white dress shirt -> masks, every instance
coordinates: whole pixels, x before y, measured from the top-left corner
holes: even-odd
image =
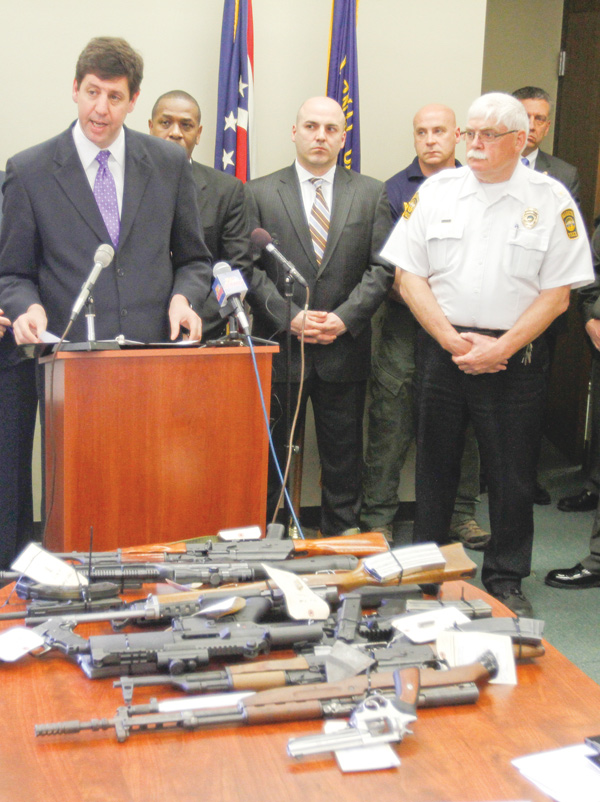
[[[92,191],[99,165],[96,158],[101,149],[86,137],[78,120],[72,130],[75,146]],[[119,215],[121,218],[124,188],[125,164],[125,134],[122,127],[116,140],[106,149],[110,151],[108,166],[113,176],[116,188]]]

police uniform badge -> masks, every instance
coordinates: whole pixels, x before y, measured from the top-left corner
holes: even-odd
[[[419,195],[417,191],[413,196],[410,201],[404,203],[404,211],[402,215],[403,218],[408,220],[415,208],[419,200]]]
[[[522,223],[525,228],[529,229],[533,229],[537,224],[539,220],[539,213],[537,209],[529,207],[523,212],[522,219]]]
[[[572,209],[567,209],[561,213],[561,215],[566,231],[568,238],[573,239],[578,238],[578,234],[574,212]]]

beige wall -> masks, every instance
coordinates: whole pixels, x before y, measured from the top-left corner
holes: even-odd
[[[105,0],[100,7],[90,0],[0,0],[0,17],[4,34],[0,57],[5,124],[0,127],[0,165],[14,153],[60,132],[75,118],[75,108],[70,95],[76,57],[88,39],[97,34],[123,35],[143,54],[146,66],[142,92],[128,124],[143,132],[155,96],[172,88],[183,88],[196,95],[203,109],[204,135],[196,156],[210,165],[213,159],[222,2],[218,0],[179,0],[175,5],[156,0]],[[434,100],[452,105],[461,116],[479,91],[481,80],[486,0],[430,0],[426,4],[407,0],[360,0],[358,24],[363,171],[384,179],[413,158],[409,124],[417,107]],[[308,96],[325,93],[331,0],[253,0],[255,31],[255,96],[258,174],[265,174],[293,160],[290,130],[298,106]]]
[[[0,127],[0,165],[13,154],[57,134],[69,125],[77,112],[70,96],[75,62],[84,44],[95,35],[117,35],[126,38],[145,58],[145,75],[140,98],[128,122],[131,127],[144,132],[153,102],[158,95],[173,88],[183,88],[196,96],[203,110],[204,133],[195,157],[211,165],[213,161],[222,3],[218,0],[180,0],[172,5],[161,0],[104,0],[101,6],[90,0],[0,0],[0,17],[4,34],[0,57],[4,122]],[[430,0],[426,4],[407,0],[360,0],[358,24],[361,123],[363,171],[384,180],[414,158],[410,124],[416,109],[428,102],[443,102],[455,108],[461,122],[471,100],[479,94],[481,82],[486,0]],[[255,94],[257,175],[268,173],[292,161],[294,153],[289,133],[298,107],[306,97],[325,93],[331,0],[253,0],[255,31]],[[36,503],[39,507],[39,456],[36,462]]]
[[[560,49],[563,7],[563,0],[488,0],[482,83],[482,91],[504,91],[511,92],[525,85],[539,86],[545,89],[555,101],[558,82],[558,65]],[[552,153],[553,127],[544,141],[544,149]]]
[[[563,0],[430,0],[426,4],[407,0],[359,0],[358,34],[363,172],[385,179],[408,163],[414,155],[410,128],[414,111],[428,102],[442,102],[456,109],[459,124],[464,124],[467,107],[482,89],[510,91],[524,84],[539,84],[555,95]],[[213,164],[222,2],[218,0],[183,0],[171,5],[159,0],[104,0],[100,25],[98,5],[90,0],[0,0],[0,13],[4,34],[0,57],[5,115],[0,131],[0,164],[19,150],[47,139],[65,128],[76,116],[70,92],[77,55],[91,36],[106,34],[123,36],[145,56],[145,76],[138,106],[128,120],[131,127],[144,132],[153,101],[161,92],[180,87],[195,95],[203,108],[204,133],[196,155],[200,161]],[[255,93],[257,174],[264,174],[292,161],[294,154],[289,132],[298,106],[307,96],[325,93],[331,0],[253,0],[255,31]],[[313,453],[306,459],[312,468],[304,484],[303,503],[317,503],[316,464]]]

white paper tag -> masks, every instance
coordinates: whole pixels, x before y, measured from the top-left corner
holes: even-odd
[[[455,608],[448,607],[426,612],[402,616],[393,620],[392,624],[396,629],[404,634],[414,643],[424,643],[434,641],[442,631],[450,629],[456,624],[468,623],[470,619]]]
[[[0,633],[0,660],[8,662],[14,662],[32,650],[44,645],[44,639],[36,632],[26,627],[18,627],[12,628]]]
[[[394,768],[400,766],[400,759],[391,744],[379,744],[370,746],[364,746],[338,750],[334,753],[339,767],[344,772],[370,771]],[[347,723],[340,721],[326,721],[323,728],[325,733],[332,733],[341,731],[347,728]]]
[[[236,528],[221,530],[217,533],[219,540],[224,541],[233,541],[258,540],[262,538],[262,533],[259,526],[247,526],[249,527]]]
[[[510,636],[486,633],[462,632],[447,630],[439,634],[436,643],[436,649],[440,658],[446,660],[451,667],[466,665],[477,661],[485,651],[491,651],[497,659],[499,668],[498,675],[489,683],[516,685],[517,683],[515,660]]]
[[[30,543],[17,557],[12,563],[11,568],[37,582],[42,584],[63,587],[74,587],[85,586],[89,584],[86,576],[79,572],[75,568],[54,555],[38,546],[34,543]]]
[[[330,615],[330,609],[328,604],[310,589],[301,577],[290,572],[275,568],[266,564],[262,564],[269,577],[274,581],[284,594],[287,609],[290,617],[296,620],[324,620]]]
[[[214,709],[218,709],[236,707],[238,702],[250,696],[255,695],[253,691],[245,692],[218,694],[208,694],[189,697],[169,699],[159,702],[159,712],[168,712],[189,710]]]

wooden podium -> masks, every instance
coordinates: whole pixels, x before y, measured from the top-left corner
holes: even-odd
[[[46,548],[61,552],[88,549],[91,525],[94,551],[112,550],[118,547],[216,534],[220,529],[251,525],[265,527],[268,439],[250,350],[246,347],[119,350],[58,353],[51,387],[51,357],[44,358],[46,377],[46,514],[48,521]],[[268,413],[271,383],[271,358],[277,347],[255,347],[258,370]]]

